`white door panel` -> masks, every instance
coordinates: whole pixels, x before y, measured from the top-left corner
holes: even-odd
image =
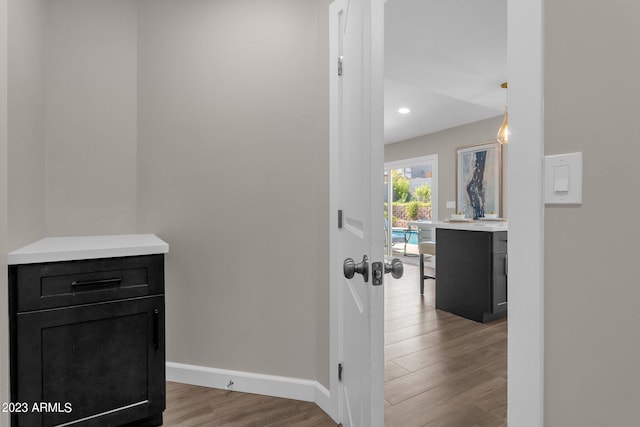
[[[331,35],[330,51],[331,57],[330,81],[331,99],[331,215],[336,218],[341,210],[341,227],[332,219],[331,242],[332,317],[337,317],[337,328],[332,330],[332,360],[342,364],[343,368],[342,382],[332,382],[331,393],[337,392],[339,420],[346,427],[382,426],[384,401],[383,386],[383,329],[382,316],[383,286],[372,286],[371,262],[366,263],[369,268],[368,279],[357,273],[350,279],[344,278],[343,261],[349,257],[356,263],[363,263],[363,256],[367,255],[370,261],[383,261],[382,192],[380,178],[382,171],[383,132],[382,65],[382,44],[375,45],[372,39],[374,16],[381,20],[383,11],[382,0],[337,0],[330,7]],[[342,63],[342,75],[338,77],[339,57]],[[377,66],[379,72],[371,73]],[[372,61],[379,56],[378,62]]]

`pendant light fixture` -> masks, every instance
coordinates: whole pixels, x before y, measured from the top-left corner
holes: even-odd
[[[497,136],[497,141],[501,144],[507,144],[508,142],[509,131],[508,130],[508,106],[505,102],[504,114],[504,118],[502,123],[498,131]],[[508,88],[507,81],[500,86],[504,89]]]

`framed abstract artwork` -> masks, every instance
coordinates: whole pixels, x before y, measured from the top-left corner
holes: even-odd
[[[497,142],[489,142],[481,144],[462,147],[457,148],[456,177],[457,198],[456,203],[457,212],[464,213],[466,217],[475,219],[482,218],[487,214],[493,213],[500,217],[502,213],[502,146]]]

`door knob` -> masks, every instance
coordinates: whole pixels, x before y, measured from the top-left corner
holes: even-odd
[[[368,282],[369,277],[368,258],[365,254],[361,263],[357,263],[351,258],[345,258],[343,266],[343,270],[345,278],[352,279],[356,273],[363,275],[364,282]]]
[[[391,263],[384,263],[384,270],[385,274],[390,272],[393,278],[398,279],[403,276],[403,264],[401,260],[397,258],[393,258]]]

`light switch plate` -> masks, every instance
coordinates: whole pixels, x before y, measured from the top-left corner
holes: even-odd
[[[451,209],[455,209],[456,207],[456,202],[454,201],[446,201],[446,208]]]
[[[581,152],[575,153],[545,156],[545,204],[560,205],[574,205],[582,203],[582,181],[583,157]]]

